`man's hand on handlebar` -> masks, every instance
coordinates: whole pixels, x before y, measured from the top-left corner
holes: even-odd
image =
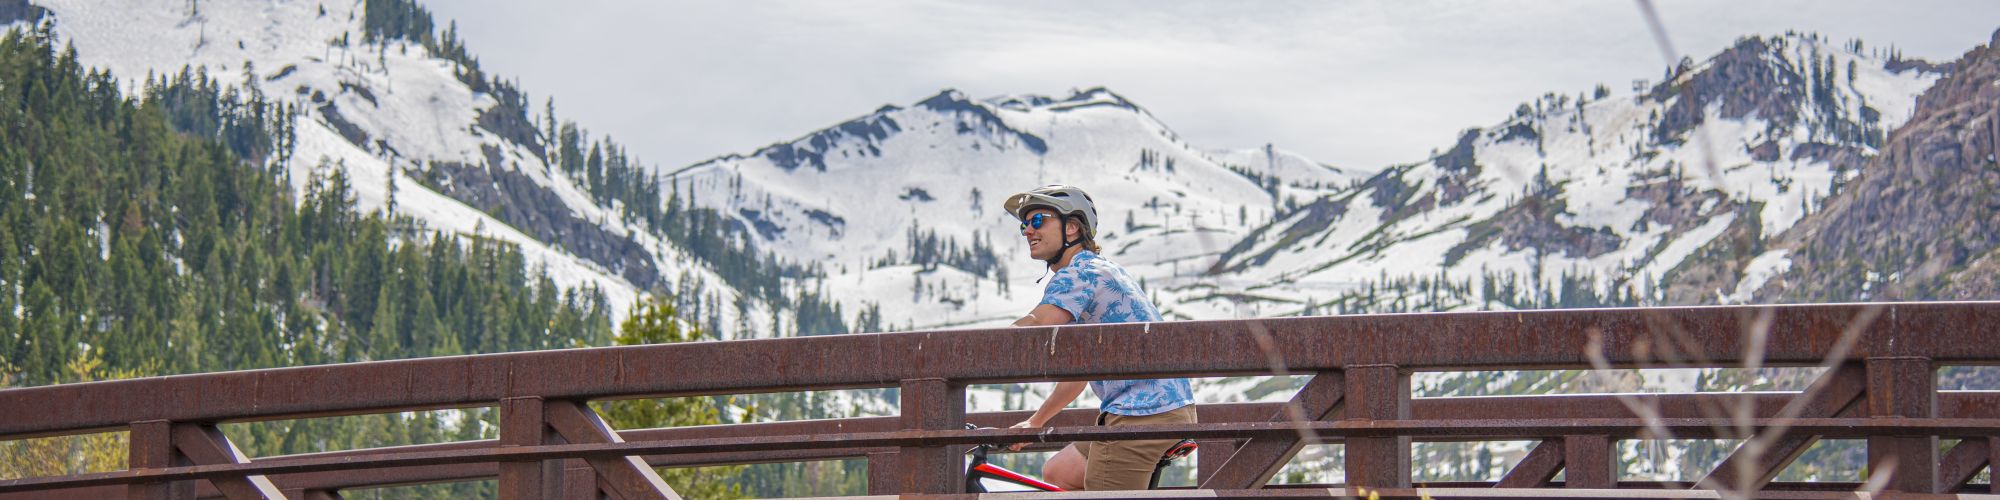
[[[1009,428],[1037,428],[1043,426],[1032,423],[1032,421],[1023,421],[1012,426]],[[1010,445],[1006,448],[1010,451],[1019,451],[1025,447],[1029,443],[1023,442]]]

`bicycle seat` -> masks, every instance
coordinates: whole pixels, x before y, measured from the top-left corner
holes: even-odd
[[[1199,448],[1196,442],[1190,439],[1182,439],[1167,449],[1157,463],[1148,484],[1148,489],[1158,489],[1162,473],[1173,461],[1191,454]]]
[[[1183,439],[1178,442],[1168,449],[1162,456],[1160,460],[1160,465],[1165,465],[1174,460],[1188,456],[1197,450],[1198,446],[1194,440],[1188,439]]]

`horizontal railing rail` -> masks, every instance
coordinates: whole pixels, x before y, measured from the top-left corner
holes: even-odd
[[[1496,487],[1619,488],[1611,444],[1624,439],[1766,436],[1755,453],[1737,452],[1698,486],[1704,489],[1763,489],[1801,450],[1822,438],[1867,438],[1869,463],[1883,475],[1875,484],[1897,492],[1958,491],[2000,450],[2000,396],[1936,391],[1938,366],[2000,364],[2000,302],[1962,302],[1571,310],[1410,314],[939,331],[599,348],[403,360],[191,375],[0,390],[0,440],[130,429],[131,467],[119,472],[0,481],[0,495],[117,485],[137,497],[187,497],[203,492],[249,498],[324,495],[343,488],[499,477],[503,497],[559,496],[674,497],[650,467],[868,457],[872,492],[953,494],[962,483],[959,455],[964,445],[1028,440],[1075,441],[1176,437],[1202,439],[1200,487],[1222,491],[1259,488],[1306,443],[1343,442],[1349,487],[1410,487],[1410,441],[1532,440],[1539,443]],[[1144,428],[1093,428],[1089,412],[1067,412],[1051,430],[959,430],[967,420],[1001,428],[1022,413],[966,414],[964,391],[973,384],[1177,376],[1206,377],[1275,374],[1313,375],[1291,404],[1202,405],[1201,424]],[[1409,376],[1427,371],[1822,365],[1828,368],[1804,393],[1611,395],[1412,399]],[[251,459],[236,451],[214,426],[224,423],[470,407],[499,407],[502,421],[498,440]],[[860,388],[899,387],[902,413],[894,417],[644,430],[610,430],[584,402],[596,400]],[[374,482],[332,479],[341,471],[380,470]],[[1949,453],[1938,453],[1939,437],[1965,439]]]

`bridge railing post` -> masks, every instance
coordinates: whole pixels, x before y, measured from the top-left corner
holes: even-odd
[[[1410,418],[1410,399],[1411,389],[1409,373],[1395,365],[1373,364],[1344,367],[1346,401],[1344,420],[1397,420]],[[1411,483],[1411,438],[1407,436],[1388,437],[1358,437],[1345,439],[1345,480],[1348,487],[1387,488],[1408,488]]]
[[[900,384],[900,425],[904,430],[948,430],[961,428],[965,422],[965,386],[940,378],[903,379]],[[963,462],[960,449],[951,446],[899,447],[894,460],[901,493],[960,493],[963,486]],[[879,476],[871,472],[871,479]]]
[[[1868,415],[1874,418],[1936,418],[1936,372],[1931,359],[1920,357],[1870,357],[1865,360],[1867,387],[1866,391]],[[1889,473],[1886,490],[1908,493],[1939,493],[1938,435],[1906,435],[1872,436],[1867,439],[1867,462],[1871,473]]]
[[[172,423],[163,419],[131,423],[129,436],[128,469],[135,470],[165,468],[187,465],[187,461],[177,453],[172,443]],[[132,500],[191,500],[196,498],[196,481],[173,481],[132,484],[129,488],[127,496]]]
[[[524,500],[546,498],[560,498],[564,492],[562,460],[536,460],[515,462],[500,462],[498,492],[502,500]],[[544,399],[539,396],[504,398],[500,405],[501,420],[499,443],[503,447],[538,446],[549,442],[552,437],[546,422]]]
[[[1572,488],[1605,489],[1615,488],[1617,484],[1618,464],[1613,448],[1616,441],[1607,435],[1570,435],[1562,438],[1562,447],[1564,454],[1564,464],[1565,487]]]

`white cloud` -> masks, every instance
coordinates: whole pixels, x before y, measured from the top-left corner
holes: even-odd
[[[600,134],[609,133],[650,162],[670,168],[795,137],[890,103],[905,105],[950,86],[977,96],[1063,92],[1071,88],[1106,85],[1146,107],[1194,143],[1206,147],[1251,147],[1271,142],[1333,164],[1367,168],[1422,159],[1433,147],[1447,146],[1461,128],[1496,123],[1517,104],[1548,91],[1578,93],[1603,82],[1625,96],[1633,79],[1657,79],[1665,65],[1633,3],[1591,0],[1194,2],[1190,1],[850,1],[634,2],[624,1],[428,0],[441,22],[456,18],[463,35],[490,72],[519,78],[535,99],[555,95],[559,114]],[[1657,3],[1678,49],[1700,59],[1722,49],[1739,36],[1795,29],[1901,47],[1907,55],[1947,60],[1986,40],[2000,18],[2000,3],[1983,1],[1842,2],[1689,0]]]

